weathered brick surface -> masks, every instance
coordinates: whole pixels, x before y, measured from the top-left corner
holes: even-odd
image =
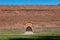
[[[24,29],[26,26],[26,24],[30,23],[32,24],[32,29],[36,28],[49,27],[53,27],[51,28],[56,27],[60,27],[60,6],[57,5],[53,6],[36,6],[38,5],[34,6],[32,5],[30,6],[0,6],[0,29],[7,28],[11,28],[20,29],[20,28]],[[30,25],[31,24],[29,24],[29,25]]]

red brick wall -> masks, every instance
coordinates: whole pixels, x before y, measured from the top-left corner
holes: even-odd
[[[36,28],[41,27],[39,28],[44,27],[60,27],[60,6],[56,5],[57,6],[0,6],[0,28],[25,28],[25,25],[28,23],[32,23],[32,28]]]

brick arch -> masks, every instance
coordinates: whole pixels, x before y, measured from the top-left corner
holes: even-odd
[[[26,30],[26,28],[29,27],[32,29],[33,32],[33,28],[32,23],[28,23],[24,26],[25,28],[25,32]]]

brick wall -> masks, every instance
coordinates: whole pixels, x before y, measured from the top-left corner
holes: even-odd
[[[5,28],[16,28],[17,29],[22,28],[22,29],[26,27],[24,26],[28,23],[31,23],[32,25],[33,30],[34,29],[39,28],[45,27],[43,28],[48,27],[60,27],[60,6],[56,5],[54,6],[0,6],[0,28],[4,29]]]

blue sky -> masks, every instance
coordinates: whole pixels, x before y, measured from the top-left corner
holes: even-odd
[[[0,0],[0,5],[55,5],[60,4],[60,0]]]

